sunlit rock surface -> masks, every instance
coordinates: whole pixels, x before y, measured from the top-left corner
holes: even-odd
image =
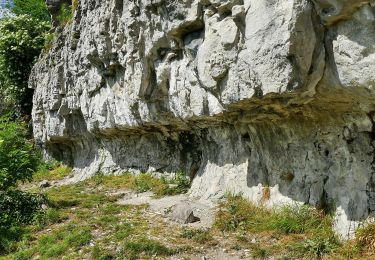
[[[185,171],[193,181],[190,195],[204,199],[218,199],[228,192],[240,193],[253,200],[271,205],[295,201],[307,203],[336,212],[337,230],[344,236],[350,235],[359,222],[375,213],[375,162],[374,141],[375,99],[374,90],[375,68],[375,8],[372,1],[354,0],[284,0],[159,0],[153,1],[99,0],[80,0],[73,19],[65,28],[56,28],[56,39],[52,48],[44,53],[34,68],[30,80],[30,87],[35,89],[33,114],[34,134],[37,141],[44,149],[47,156],[65,160],[77,168],[74,180],[81,180],[99,172],[141,171],[160,172]],[[63,1],[47,0],[51,10],[57,10]]]

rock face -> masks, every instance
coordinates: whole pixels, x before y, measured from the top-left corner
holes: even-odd
[[[375,92],[375,1],[353,0],[206,0],[80,0],[72,21],[63,28],[57,28],[56,39],[53,48],[43,54],[33,70],[29,86],[35,89],[33,113],[34,132],[37,142],[44,148],[46,155],[67,161],[76,168],[75,180],[81,180],[99,172],[139,171],[162,172],[175,172],[183,169],[193,180],[191,195],[205,199],[221,198],[226,192],[242,193],[250,199],[270,205],[294,201],[311,204],[336,212],[337,228],[344,236],[350,234],[359,222],[375,213]],[[50,6],[55,10],[63,1],[51,0]]]

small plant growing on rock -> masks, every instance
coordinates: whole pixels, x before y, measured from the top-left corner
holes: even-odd
[[[69,5],[65,3],[61,6],[59,15],[57,17],[58,23],[59,21],[60,26],[64,27],[71,22],[74,16],[75,11],[78,9],[79,4],[79,0],[73,0],[71,5]]]
[[[53,44],[56,38],[56,34],[54,33],[46,33],[45,36],[45,40],[44,49],[45,51],[49,51],[51,48],[52,50]]]
[[[64,27],[72,21],[74,13],[73,6],[69,6],[69,5],[65,3],[61,6],[59,15],[57,17],[58,23],[59,21],[60,26]]]

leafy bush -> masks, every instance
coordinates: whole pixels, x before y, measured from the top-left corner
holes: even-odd
[[[1,191],[0,194],[0,253],[8,251],[11,249],[12,242],[20,239],[22,235],[22,231],[21,226],[25,224],[29,223],[33,220],[35,212],[38,212],[41,208],[42,203],[44,200],[44,196],[37,195],[15,190],[8,191]]]
[[[36,19],[38,19],[42,21],[50,22],[51,18],[50,14],[49,13],[44,0],[14,0],[14,4],[12,8],[13,13],[17,15],[28,15]]]
[[[34,214],[39,211],[44,200],[42,196],[28,193],[16,190],[17,185],[20,181],[22,182],[31,180],[33,172],[37,169],[40,159],[39,153],[36,151],[31,143],[27,141],[27,133],[24,123],[9,120],[4,117],[0,119],[0,253],[9,250],[12,241],[20,239],[22,234],[20,227],[31,222],[34,218]]]
[[[6,191],[16,186],[18,182],[30,181],[34,172],[37,168],[40,162],[40,155],[34,148],[33,144],[27,140],[27,131],[25,126],[22,122],[14,121],[2,117],[0,120],[0,191]]]
[[[25,114],[30,114],[32,105],[32,90],[28,88],[28,80],[31,69],[45,44],[45,34],[50,28],[50,23],[33,18],[27,15],[22,15],[0,20],[0,86],[1,92]]]
[[[45,201],[44,197],[41,195],[37,195],[29,193],[16,190],[10,190],[12,191],[3,192],[0,198],[0,227],[9,226],[13,225],[14,223],[19,224],[29,223],[33,220],[35,212],[41,208],[41,204]]]

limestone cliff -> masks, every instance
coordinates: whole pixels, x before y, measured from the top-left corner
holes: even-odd
[[[86,178],[98,172],[140,171],[159,172],[185,171],[193,181],[190,195],[207,199],[219,198],[226,192],[241,192],[250,199],[271,204],[298,201],[336,210],[337,228],[343,234],[349,234],[358,222],[375,213],[375,93],[375,1],[355,0],[80,0],[72,21],[63,28],[56,28],[56,38],[53,48],[44,54],[34,68],[30,80],[30,87],[35,89],[33,113],[34,132],[36,140],[45,150],[46,155],[67,161],[76,168],[75,180]],[[47,0],[48,4],[55,13],[61,3],[67,1]]]

